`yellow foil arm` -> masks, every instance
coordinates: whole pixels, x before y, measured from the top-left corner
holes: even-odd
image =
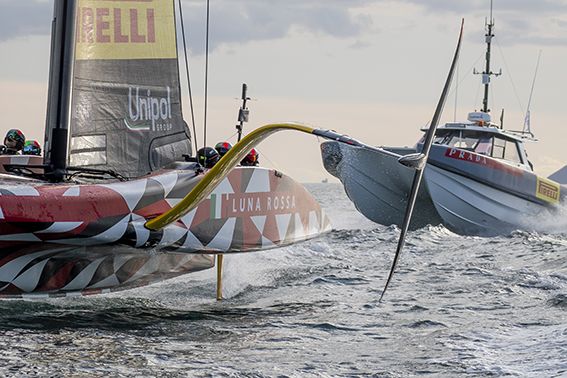
[[[254,147],[273,133],[284,130],[293,130],[312,134],[314,129],[300,124],[290,123],[283,123],[279,124],[271,124],[263,126],[249,133],[239,142],[232,147],[213,168],[208,171],[200,182],[187,194],[183,200],[170,210],[157,217],[146,222],[145,227],[151,230],[158,230],[178,220],[192,210],[214,190],[229,173],[249,152]]]

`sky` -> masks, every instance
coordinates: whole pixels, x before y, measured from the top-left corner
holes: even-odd
[[[483,70],[485,21],[490,9],[490,0],[211,0],[207,144],[212,145],[221,140],[233,141],[242,82],[249,84],[250,120],[244,130],[250,130],[264,124],[286,121],[302,122],[314,127],[333,129],[373,145],[413,146],[420,137],[420,128],[429,124],[444,83],[457,40],[461,19],[465,19],[465,33],[458,73],[444,111],[442,121],[465,120],[468,112],[480,109],[482,100],[480,78],[472,69]],[[531,103],[532,131],[540,141],[527,144],[528,153],[537,173],[547,176],[567,164],[567,97],[564,92],[567,78],[567,0],[494,0],[495,35],[492,65],[494,72],[502,68],[503,75],[493,79],[490,101],[494,121],[505,108],[505,128],[522,129],[539,52],[541,59]],[[42,141],[45,117],[52,0],[0,0],[0,133],[11,128],[21,128],[28,138]],[[286,131],[272,136],[258,147],[262,165],[275,168],[303,182],[317,182],[330,176],[322,166],[318,140],[312,136]],[[203,145],[205,38],[206,0],[183,0],[185,25],[188,35],[190,75],[193,90],[198,144]],[[187,96],[184,96],[185,119],[191,124]]]

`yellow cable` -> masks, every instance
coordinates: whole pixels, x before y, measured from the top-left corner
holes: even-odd
[[[282,123],[280,124],[272,124],[266,125],[254,130],[245,136],[241,141],[236,144],[219,160],[214,167],[207,172],[203,178],[185,197],[182,201],[168,211],[157,217],[146,222],[145,226],[147,229],[156,231],[178,220],[192,210],[213,191],[230,172],[249,152],[254,147],[270,135],[278,131],[287,130],[293,130],[312,134],[314,129],[304,125],[292,123]]]

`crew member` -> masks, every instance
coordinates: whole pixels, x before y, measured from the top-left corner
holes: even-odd
[[[258,166],[259,164],[259,153],[253,147],[252,149],[241,162],[242,167],[243,166]]]
[[[216,150],[211,147],[203,147],[197,151],[197,156],[199,164],[205,168],[211,168],[219,161],[220,157]]]
[[[0,154],[14,155],[19,153],[23,149],[25,142],[25,137],[23,133],[19,130],[15,129],[12,129],[8,131],[4,140],[4,145],[0,149]]]
[[[40,145],[37,141],[33,140],[30,140],[26,141],[22,150],[22,154],[25,155],[37,155],[37,156],[41,155],[42,150]]]
[[[232,147],[232,145],[228,142],[220,142],[216,144],[215,149],[218,153],[221,159]]]

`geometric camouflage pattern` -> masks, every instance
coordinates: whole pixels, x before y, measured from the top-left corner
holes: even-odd
[[[238,253],[277,247],[308,239],[330,230],[330,223],[320,206],[304,187],[288,177],[273,170],[255,167],[236,167],[198,207],[176,222],[158,231],[150,231],[143,226],[146,221],[163,213],[181,201],[203,176],[191,170],[179,171],[167,170],[136,180],[106,184],[64,185],[27,182],[0,186],[0,296],[12,296],[29,293],[59,295],[70,293],[121,289],[150,283],[177,275],[213,267],[213,260],[196,259],[192,254]],[[136,262],[125,264],[129,258]]]
[[[205,255],[157,252],[150,250],[141,250],[124,246],[70,247],[33,245],[26,247],[16,247],[3,250],[0,262],[0,298],[22,298],[53,297],[100,294],[142,286],[172,278],[183,274],[200,271],[214,267],[214,255]]]

